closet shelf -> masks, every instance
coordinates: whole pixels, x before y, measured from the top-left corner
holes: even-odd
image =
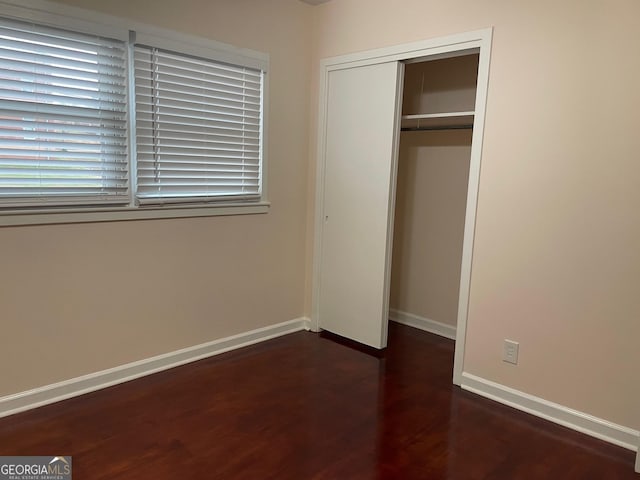
[[[464,111],[460,112],[431,113],[427,114],[403,115],[401,118],[401,128],[410,130],[425,129],[470,128],[472,128],[474,119],[474,111]]]

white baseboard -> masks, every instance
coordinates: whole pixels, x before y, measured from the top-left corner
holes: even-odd
[[[309,330],[310,320],[306,318],[299,318],[291,321],[265,327],[160,355],[127,364],[11,395],[0,397],[0,418],[91,392],[165,370],[243,347],[302,330]]]
[[[468,373],[463,373],[461,387],[464,389],[482,396],[561,425],[633,451],[637,451],[640,432],[587,414],[505,386]]]
[[[456,339],[456,327],[438,322],[430,319],[409,313],[393,309],[390,309],[389,314],[389,319],[394,322],[406,325],[441,336],[454,340]]]

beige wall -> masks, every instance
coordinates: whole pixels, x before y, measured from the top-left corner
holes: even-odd
[[[632,428],[640,428],[640,383],[638,379],[640,324],[640,223],[638,219],[640,163],[637,113],[640,106],[640,57],[636,52],[640,41],[640,3],[635,0],[539,2],[402,0],[336,0],[317,7],[314,27],[313,100],[317,106],[317,63],[320,58],[493,26],[494,32],[472,275],[465,371]],[[520,341],[520,364],[515,367],[500,361],[504,337]],[[315,158],[315,115],[312,110],[310,153]],[[308,183],[314,184],[312,171]]]
[[[398,169],[390,304],[392,308],[456,327],[466,199],[471,148],[471,130],[451,130],[446,131],[403,132],[401,136]]]
[[[0,351],[0,395],[9,394],[298,317],[303,313],[309,98],[310,35],[312,8],[295,0],[158,1],[138,0],[67,0],[71,4],[270,53],[269,196],[273,206],[267,215],[44,226],[0,228],[0,304],[2,308],[2,347]]]

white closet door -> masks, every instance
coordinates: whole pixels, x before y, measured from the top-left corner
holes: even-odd
[[[317,312],[320,328],[376,348],[385,348],[387,341],[389,274],[397,157],[398,124],[396,118],[399,113],[398,99],[401,94],[403,65],[398,62],[385,63],[330,71],[327,88],[327,106],[325,148],[324,204]]]

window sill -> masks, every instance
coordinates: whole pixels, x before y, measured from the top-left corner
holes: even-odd
[[[270,203],[264,201],[250,204],[188,205],[175,205],[159,207],[120,207],[81,209],[63,209],[49,210],[0,212],[0,227],[5,226],[60,224],[106,222],[140,220],[182,218],[218,216],[245,215],[262,214],[267,213],[270,207]]]

